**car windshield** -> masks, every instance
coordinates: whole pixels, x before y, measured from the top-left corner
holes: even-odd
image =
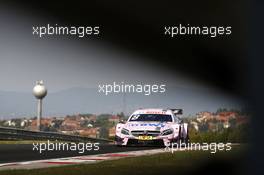
[[[172,117],[171,115],[161,114],[138,114],[131,116],[131,117],[129,121],[150,121],[165,122],[172,122]]]

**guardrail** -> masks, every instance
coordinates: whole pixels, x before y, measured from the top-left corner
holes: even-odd
[[[59,133],[53,132],[33,131],[21,129],[12,128],[4,127],[0,127],[0,140],[15,140],[13,139],[22,140],[30,139],[37,140],[59,140],[64,141],[81,142],[79,141],[86,142],[112,142],[111,140],[98,138],[93,138],[89,137],[79,136],[72,135]]]

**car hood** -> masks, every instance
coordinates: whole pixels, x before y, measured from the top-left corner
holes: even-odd
[[[158,131],[166,129],[169,127],[169,123],[163,122],[127,122],[124,127],[125,128],[131,131],[131,130],[135,131],[140,130],[145,130]]]

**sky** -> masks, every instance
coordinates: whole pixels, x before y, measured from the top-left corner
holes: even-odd
[[[170,74],[168,70],[161,70],[159,66],[149,62],[133,61],[136,60],[143,60],[144,57],[126,52],[110,44],[103,41],[98,41],[92,40],[88,43],[83,44],[81,40],[77,40],[62,38],[55,38],[41,39],[32,35],[32,25],[36,23],[39,19],[32,18],[21,12],[9,10],[1,9],[0,14],[0,35],[1,39],[0,44],[1,61],[0,68],[0,79],[1,85],[0,90],[11,91],[20,91],[25,92],[31,89],[36,80],[42,79],[50,86],[49,90],[52,92],[74,87],[96,87],[100,83],[117,81],[116,82],[126,81],[129,82],[165,82],[169,85],[176,86],[190,86],[194,84],[193,80],[188,80],[180,75]]]
[[[242,103],[239,98],[231,96],[191,78],[179,73],[175,73],[171,74],[170,70],[162,69],[156,64],[150,62],[138,61],[141,60],[150,60],[140,55],[120,49],[114,45],[98,39],[92,39],[84,44],[82,40],[71,39],[63,37],[43,38],[38,38],[32,34],[32,25],[47,22],[43,18],[31,15],[26,12],[0,7],[0,91],[31,93],[36,80],[43,80],[50,94],[73,88],[94,88],[96,95],[98,85],[103,84],[117,82],[135,83],[158,84],[166,84],[167,88],[174,89],[173,93],[176,97],[178,93],[182,93],[182,90],[177,92],[177,89],[183,89],[186,96],[182,100],[190,106],[197,105],[197,101],[195,102],[190,99],[205,98],[200,102],[210,106],[206,109],[215,109],[217,105],[218,107],[229,106],[238,106]],[[164,104],[168,105],[168,100],[173,104],[173,100],[169,100],[170,96],[164,96],[163,101],[160,105]],[[109,111],[101,111],[104,112],[111,112],[110,108]],[[102,112],[96,111],[90,110],[94,112]],[[108,105],[111,106],[111,101]]]

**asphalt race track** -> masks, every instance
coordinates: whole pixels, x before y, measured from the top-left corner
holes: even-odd
[[[154,149],[158,147],[118,147],[114,145],[108,144],[100,144],[100,149],[97,151],[85,151],[85,152],[81,154],[76,151],[46,151],[40,154],[39,152],[31,150],[33,149],[33,145],[31,144],[0,144],[0,163],[7,163],[25,161],[39,160],[57,158],[70,157],[74,156],[91,155],[108,153],[112,153],[128,151],[144,150],[149,149]]]

